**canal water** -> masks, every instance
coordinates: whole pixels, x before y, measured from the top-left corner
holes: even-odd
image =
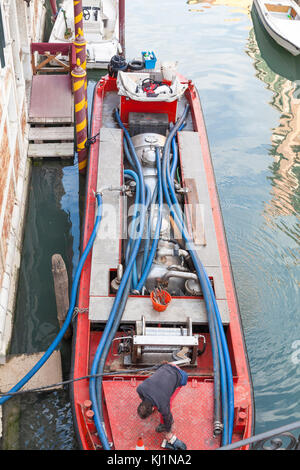
[[[145,2],[130,0],[126,5],[126,59],[137,58],[142,50],[153,49],[160,60],[178,60],[178,71],[192,79],[198,87],[204,112],[242,319],[254,389],[256,434],[300,419],[300,357],[299,296],[300,174],[299,161],[300,139],[300,62],[277,45],[261,27],[251,0],[170,0]],[[59,162],[44,162],[33,165],[17,302],[15,325],[11,353],[36,352],[45,350],[58,332],[51,268],[52,253],[61,253],[66,263],[71,281],[79,258],[81,211],[85,183],[78,175],[77,161],[73,165]],[[68,390],[47,393],[25,395],[6,406],[12,413],[6,432],[9,436],[6,449],[76,449]],[[62,349],[65,377],[68,373],[70,344],[63,342]],[[90,93],[97,76],[95,71],[90,77]]]

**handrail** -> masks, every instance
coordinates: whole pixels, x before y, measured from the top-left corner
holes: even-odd
[[[50,43],[46,42],[44,43],[31,43],[31,57],[33,74],[35,75],[39,72],[49,73],[53,72],[57,73],[64,72],[68,72],[70,73],[76,64],[76,54],[75,47],[73,43]],[[47,56],[40,64],[36,64],[36,52],[40,55]],[[68,65],[56,57],[60,54],[64,56],[68,56],[69,60]],[[56,62],[60,67],[46,67],[52,61]]]
[[[300,421],[297,421],[288,425],[282,426],[246,439],[239,441],[233,443],[219,448],[218,450],[231,450],[238,449],[245,446],[252,445],[252,448],[249,450],[300,450],[300,434],[297,438],[290,432],[299,428],[300,430]],[[287,441],[288,441],[285,447],[284,443],[285,439]],[[270,443],[268,446],[268,441]]]

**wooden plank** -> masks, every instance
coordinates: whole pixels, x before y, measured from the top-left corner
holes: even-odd
[[[52,257],[52,270],[57,309],[57,318],[61,329],[66,318],[69,308],[69,291],[68,284],[69,286],[67,270],[63,259],[60,254],[54,254]],[[64,335],[65,341],[71,337],[71,330],[70,325]]]
[[[58,157],[62,158],[73,157],[74,153],[74,148],[73,143],[48,143],[46,144],[29,144],[28,153],[28,158],[46,158],[44,157],[53,158]]]
[[[46,125],[53,124],[62,124],[60,125],[69,124],[73,124],[74,122],[73,116],[69,116],[71,117],[62,117],[64,118],[58,117],[30,117],[28,118],[28,122],[34,124],[48,124]]]
[[[187,194],[187,199],[188,205],[185,205],[185,210],[187,217],[189,225],[189,230],[193,235],[194,243],[197,245],[206,245],[206,239],[205,237],[203,207],[200,205],[196,181],[194,178],[185,178],[185,185],[189,190]]]
[[[44,140],[50,141],[54,141],[67,140],[74,141],[74,126],[65,126],[63,127],[31,127],[29,131],[29,140],[32,141],[37,140],[46,141]]]
[[[197,241],[203,242],[199,244],[195,242],[195,247],[204,267],[213,266],[220,266],[220,259],[218,245],[214,223],[206,174],[202,154],[199,136],[197,132],[185,131],[180,131],[178,135],[180,160],[181,164],[181,172],[183,179],[183,185],[188,186],[191,179],[195,181],[197,196],[197,201],[193,199],[193,195],[188,192],[187,197],[188,202],[192,204],[197,204],[196,211],[197,217],[195,220],[197,224]]]

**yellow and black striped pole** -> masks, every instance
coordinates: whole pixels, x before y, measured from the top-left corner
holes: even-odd
[[[74,96],[75,112],[76,134],[76,147],[78,155],[78,165],[80,173],[85,173],[87,165],[87,158],[88,152],[85,146],[87,139],[87,130],[86,99],[85,89],[86,75],[86,71],[82,67],[80,63],[80,59],[77,59],[77,63],[71,73],[73,80],[73,88]]]
[[[82,0],[73,0],[74,12],[74,17],[75,39],[74,43],[76,54],[76,59],[80,58],[80,62],[83,69],[86,70],[86,41],[84,37],[83,26],[83,13]],[[87,99],[87,79],[85,84],[86,96],[86,101]],[[87,101],[86,102],[86,113],[87,111]]]
[[[77,67],[72,71],[75,102],[76,134],[79,169],[80,173],[85,173],[87,164],[87,151],[84,145],[86,141],[88,132],[88,122],[87,99],[87,85],[86,62],[86,41],[83,34],[83,15],[82,0],[73,0],[74,12],[74,18],[75,38],[74,43],[76,54],[76,59]]]
[[[76,54],[76,60],[80,60],[81,67],[86,71],[86,41],[83,35],[83,30],[80,28],[78,28],[78,33],[75,39],[74,43]],[[86,115],[87,113],[87,78],[86,76],[85,85],[85,91],[86,105],[85,103],[86,111]]]

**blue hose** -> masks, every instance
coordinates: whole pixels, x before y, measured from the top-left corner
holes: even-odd
[[[209,295],[213,303],[213,310],[214,315],[212,316],[218,349],[219,360],[221,371],[220,375],[222,391],[222,405],[224,428],[222,439],[223,443],[231,442],[233,429],[234,401],[232,372],[227,344],[224,331],[214,293],[207,275],[204,269],[194,252],[193,245],[186,230],[183,225],[183,216],[176,197],[170,174],[168,159],[165,163],[166,171],[166,176],[167,182],[171,196],[171,199],[167,194],[166,199],[171,210],[175,209],[178,218],[175,220],[179,228],[183,229],[183,234],[186,241],[190,246],[190,250],[198,276],[202,272],[201,281],[206,283],[207,288],[206,295]],[[164,191],[167,192],[166,185],[164,186]],[[173,205],[170,203],[172,198]]]
[[[140,181],[138,176],[137,173],[131,170],[125,170],[124,173],[125,177],[130,177],[134,179],[136,184],[135,200],[134,211],[132,218],[132,220],[135,221],[137,217],[140,199]],[[132,241],[135,224],[134,222],[133,222],[131,226],[131,235],[129,235],[129,239],[126,247],[125,256],[125,265],[127,265],[130,252],[130,249]]]
[[[100,194],[96,194],[98,206],[96,214],[95,224],[92,233],[77,267],[71,291],[70,300],[70,304],[65,321],[61,329],[55,339],[44,354],[31,370],[9,391],[13,393],[21,389],[45,363],[49,358],[62,339],[68,328],[72,318],[77,296],[77,290],[80,279],[82,268],[95,240],[96,236],[102,216],[102,199]],[[0,399],[0,405],[6,402],[12,396],[6,395]]]
[[[221,319],[219,311],[210,281],[207,276],[208,286],[211,292],[212,297],[215,308],[217,324],[218,324],[223,351],[225,363],[227,380],[228,394],[228,408],[229,406],[228,415],[228,443],[230,444],[232,441],[233,428],[234,416],[234,396],[233,377],[231,363],[226,339],[223,325]]]
[[[140,208],[140,181],[137,173],[131,170],[125,170],[124,173],[125,178],[129,177],[134,179],[136,183],[136,191],[134,207],[134,212],[132,217],[131,232],[126,248],[125,257],[125,265],[127,265],[131,247],[132,246],[132,242],[134,238],[134,234],[136,230],[138,225],[137,221]],[[132,279],[133,287],[137,284],[138,280],[137,268],[136,263],[136,259],[133,268],[133,274]],[[150,191],[149,187],[145,184],[147,195],[146,208],[150,201]]]
[[[229,409],[228,413],[228,442],[230,443],[232,439],[233,426],[234,414],[234,399],[233,382],[232,371],[228,349],[227,343],[225,335],[223,326],[213,290],[210,282],[206,272],[203,270],[205,274],[207,285],[209,289],[211,297],[213,301],[216,318],[216,327],[219,331],[220,341],[222,345],[222,349],[226,368],[227,384],[228,391],[224,391],[224,395],[228,395],[228,400],[227,400]],[[170,188],[170,192],[171,198],[174,204],[173,208],[175,208],[178,215],[181,219],[181,229],[183,224],[182,220],[183,216],[181,211],[178,205],[177,200],[172,184],[170,177],[167,172],[167,181]],[[227,406],[225,404],[225,409]]]
[[[162,195],[161,169],[159,147],[156,147],[156,159],[158,182],[158,190],[159,210],[154,237],[151,248],[149,256],[144,270],[138,284],[137,284],[136,288],[137,292],[141,290],[143,286],[151,268],[158,244],[161,227],[162,219],[163,193]]]
[[[174,186],[174,178],[178,160],[178,149],[176,143],[176,137],[175,134],[172,140],[172,146],[173,158],[171,167],[170,171],[170,175],[172,183],[173,188]],[[185,122],[179,127],[178,132],[182,130],[185,126],[186,124]]]
[[[141,268],[141,266],[138,273],[137,260],[135,260],[133,273],[132,284],[132,289],[135,290],[138,283],[138,279],[140,278],[141,272],[140,274]],[[147,213],[149,205],[151,202],[151,191],[150,187],[146,184],[145,183],[146,195],[146,206],[145,208]],[[148,233],[149,229],[149,219],[150,218],[146,217],[145,222],[145,226],[144,228],[146,233]],[[147,235],[146,236],[146,241],[147,239]]]
[[[123,140],[124,152],[126,157],[128,161],[134,170],[135,168],[136,170],[136,167],[133,161],[129,151],[127,141],[125,137]]]
[[[129,134],[122,122],[120,118],[118,110],[116,110],[115,113],[116,119],[120,127],[122,128],[128,144],[129,150],[133,158],[140,181],[140,186],[141,190],[140,197],[141,214],[140,219],[139,235],[135,241],[125,270],[118,290],[115,298],[114,303],[101,338],[95,354],[91,370],[91,374],[92,376],[96,374],[105,347],[116,317],[120,304],[122,300],[123,292],[126,286],[132,270],[140,245],[143,234],[145,221],[145,187],[142,169]],[[94,412],[94,421],[98,434],[100,440],[105,450],[110,450],[110,448],[101,418],[97,402],[96,383],[95,377],[92,377],[89,384],[90,398],[92,402],[92,408]]]
[[[148,228],[146,240],[145,239],[143,250],[144,248],[141,271],[143,272],[145,268],[147,262],[149,250],[151,236],[152,220],[152,210],[153,206],[156,202],[157,196],[157,184],[156,184],[152,197],[150,207],[148,222]]]
[[[192,241],[184,225],[181,215],[181,211],[177,202],[176,195],[172,193],[172,185],[170,185],[168,191],[168,181],[170,184],[170,176],[168,162],[170,151],[170,142],[180,126],[182,121],[188,110],[188,106],[187,106],[183,115],[171,131],[169,135],[164,148],[163,163],[163,169],[162,173],[163,177],[163,188],[165,197],[170,209],[171,214],[176,224],[182,231],[183,238],[185,239],[187,247],[197,273],[198,278],[201,284],[207,312],[209,329],[212,343],[212,347],[214,370],[214,383],[215,389],[214,398],[215,406],[214,404],[215,414],[214,423],[215,429],[219,432],[221,421],[220,398],[220,361],[219,363],[220,345],[216,333],[215,327],[214,310],[215,305],[212,301],[212,296],[207,284],[207,278],[203,267],[197,255]],[[169,190],[171,192],[173,201],[173,205],[169,194]],[[224,374],[222,377],[222,384],[224,379]]]

